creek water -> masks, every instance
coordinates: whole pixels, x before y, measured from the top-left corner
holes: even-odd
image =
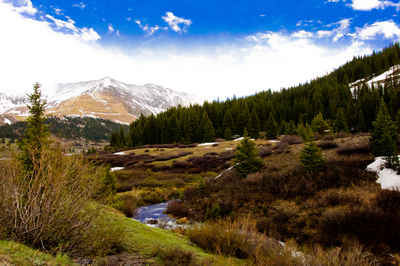
[[[176,220],[168,216],[165,212],[167,208],[169,201],[164,203],[160,203],[141,207],[136,210],[136,214],[133,218],[138,221],[145,224],[153,227],[157,227],[167,229],[172,229],[177,227]]]

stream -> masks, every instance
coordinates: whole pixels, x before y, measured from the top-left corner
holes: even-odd
[[[166,203],[162,203],[151,205],[141,207],[136,210],[136,215],[132,218],[140,222],[152,227],[156,227],[166,229],[172,229],[183,226],[177,224],[175,219],[171,217],[164,213],[166,210],[169,202],[164,202]]]

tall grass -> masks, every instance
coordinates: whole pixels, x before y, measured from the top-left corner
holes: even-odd
[[[94,167],[87,163],[80,157],[65,157],[59,148],[53,148],[43,150],[40,160],[34,163],[34,176],[26,176],[19,161],[14,159],[11,163],[4,163],[0,165],[0,229],[6,238],[25,243],[33,247],[54,252],[59,251],[82,255],[103,255],[112,251],[113,247],[118,243],[123,233],[113,229],[108,230],[101,227],[106,225],[99,215],[99,205],[93,203],[92,198],[95,197],[102,185],[101,181],[106,171],[102,168]]]

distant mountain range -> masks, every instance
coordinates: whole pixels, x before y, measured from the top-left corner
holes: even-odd
[[[194,96],[157,85],[151,84],[146,84],[141,86],[124,83],[108,77],[98,80],[61,84],[57,85],[52,95],[47,96],[47,114],[56,117],[84,117],[99,118],[109,120],[123,124],[128,124],[135,120],[141,114],[145,115],[156,114],[165,111],[169,108],[180,105],[186,106],[198,102]],[[0,124],[10,124],[19,121],[25,120],[28,115],[28,110],[23,97],[15,97],[0,93]]]

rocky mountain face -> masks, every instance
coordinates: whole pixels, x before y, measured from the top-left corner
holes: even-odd
[[[59,117],[67,116],[72,117],[85,117],[100,118],[124,124],[132,123],[140,114],[146,115],[156,114],[175,106],[181,105],[185,106],[196,102],[196,99],[191,95],[153,84],[148,84],[140,86],[124,83],[108,77],[99,80],[62,84],[57,85],[52,95],[47,95],[47,114],[52,116]],[[28,114],[28,110],[24,102],[23,98],[12,97],[4,94],[0,94],[0,124],[8,124],[18,121],[25,120]]]

